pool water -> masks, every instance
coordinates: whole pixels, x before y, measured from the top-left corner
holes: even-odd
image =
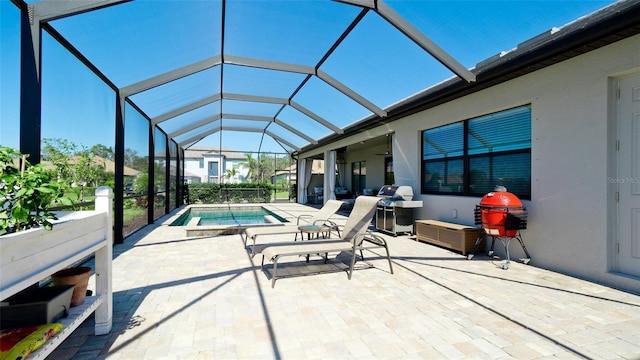
[[[266,224],[264,216],[270,215],[282,222],[287,222],[283,218],[261,207],[243,207],[239,208],[208,208],[200,209],[192,208],[183,213],[180,217],[170,224],[170,226],[186,226],[193,217],[200,217],[201,219],[198,225],[202,226],[221,225],[219,226],[230,225],[245,225]]]

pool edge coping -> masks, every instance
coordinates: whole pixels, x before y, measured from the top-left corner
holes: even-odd
[[[182,225],[185,231],[185,236],[216,236],[223,235],[242,234],[246,228],[250,227],[283,226],[286,224],[279,220],[272,215],[264,215],[276,221],[263,224],[237,225],[208,225],[202,226],[196,224],[200,221],[200,217],[194,217],[186,225]],[[227,208],[231,206],[236,208],[247,207],[259,207],[277,215],[286,220],[289,216],[283,216],[278,213],[277,209],[269,208],[267,203],[242,203],[240,204],[192,204],[186,205],[176,213],[163,222],[163,225],[169,226],[187,211],[189,211],[194,208]]]

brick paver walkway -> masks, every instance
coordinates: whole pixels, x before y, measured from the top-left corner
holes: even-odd
[[[513,262],[509,270],[502,270],[500,260],[477,255],[471,262],[459,254],[415,241],[409,236],[387,237],[394,263],[394,274],[389,273],[386,259],[370,253],[367,262],[360,262],[350,282],[338,260],[325,265],[317,260],[312,267],[291,265],[289,269],[295,276],[279,280],[272,290],[268,272],[260,269],[261,255],[250,257],[239,235],[204,238],[186,238],[181,228],[155,224],[142,230],[115,247],[113,269],[114,305],[114,326],[110,335],[92,336],[93,318],[88,319],[50,358],[61,359],[441,359],[640,359],[640,296],[631,294],[534,267]],[[296,204],[271,204],[292,216],[310,209]],[[318,275],[302,276],[308,269],[327,272]]]

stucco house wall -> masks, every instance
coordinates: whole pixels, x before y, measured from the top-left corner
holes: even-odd
[[[211,162],[217,163],[218,173],[216,177],[219,180],[216,182],[233,183],[239,183],[245,181],[248,172],[247,168],[240,165],[246,162],[244,156],[238,156],[236,153],[223,151],[223,157],[218,153],[213,151],[211,147],[195,147],[189,150],[189,155],[185,157],[184,161],[185,171],[200,178],[200,182],[205,183],[210,182],[209,167]],[[231,179],[226,178],[226,171],[231,169],[236,169],[236,175]],[[203,167],[200,167],[200,161],[203,161]]]
[[[205,176],[204,171],[206,169],[201,169],[199,166],[199,160],[196,158],[185,158],[184,161],[184,167],[185,171],[187,171],[199,177],[199,181],[197,182],[206,182],[206,176],[205,180],[203,180],[204,175]]]
[[[622,75],[640,71],[640,36],[635,36],[456,100],[410,116],[392,123],[398,141],[394,142],[396,184],[411,184],[416,192],[420,190],[420,131],[427,129],[528,103],[532,104],[532,199],[523,202],[529,211],[528,229],[522,231],[525,243],[532,257],[532,264],[590,280],[640,292],[640,279],[622,276],[612,272],[612,220],[610,212],[616,210],[611,199],[615,192],[607,180],[611,175],[615,138],[614,120],[611,115],[615,102],[612,78]],[[480,199],[476,197],[425,195],[417,194],[416,198],[424,201],[424,208],[416,210],[416,219],[437,219],[473,225],[473,209]],[[516,242],[510,247],[513,258],[524,255]],[[498,242],[495,253],[501,254],[502,246]],[[457,210],[457,217],[453,218],[453,210]]]
[[[355,151],[350,151],[346,153],[344,157],[346,166],[345,167],[345,181],[347,189],[353,189],[352,182],[352,166],[353,162],[366,161],[366,189],[373,189],[376,193],[384,185],[384,162],[385,156],[377,154],[383,154],[386,150],[385,146],[378,145],[373,147],[363,149]]]

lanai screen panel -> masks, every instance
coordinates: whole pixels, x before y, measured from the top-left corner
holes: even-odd
[[[247,1],[240,0],[212,1],[162,1],[136,0],[51,21],[51,25],[104,74],[161,129],[183,146],[210,136],[218,144],[224,141],[226,131],[255,133],[259,131],[287,152],[298,150],[329,135],[342,133],[344,127],[375,116],[386,116],[384,108],[424,88],[429,84],[455,75],[379,15],[377,10],[335,1]]]
[[[273,97],[288,99],[304,79],[306,75],[298,73],[267,69],[256,68],[247,66],[230,65],[224,64],[224,78],[223,93],[254,95],[254,96]]]
[[[308,143],[308,140],[302,137],[292,133],[286,128],[282,126],[276,122],[271,122],[266,130],[281,139],[299,148],[300,148]]]
[[[372,112],[360,104],[320,79],[314,76],[300,91],[294,99],[298,103],[311,111],[315,114],[341,128],[357,120],[364,118],[373,114]]]
[[[198,128],[177,136],[174,139],[179,145],[184,146],[185,143],[189,144],[193,144],[194,141],[200,140],[210,134],[213,134],[217,132],[221,129],[221,124],[220,120],[218,120],[205,125]]]
[[[322,58],[360,10],[359,8],[331,1],[248,1],[237,0],[226,2],[225,31],[225,54],[302,65],[315,66]]]
[[[262,133],[227,130],[221,140],[222,147],[237,149],[237,143],[231,139],[242,138],[244,144],[249,146],[252,150],[238,150],[238,151],[257,154],[258,152],[263,153],[267,153],[274,152],[283,154],[288,147],[269,136]],[[218,140],[219,134],[214,134],[211,136]]]
[[[115,112],[114,91],[103,82],[57,41],[45,33],[43,37],[43,54],[41,84],[42,88],[41,119],[41,137],[52,141],[53,145],[58,144],[58,140],[68,141],[75,145],[74,152],[99,146],[113,149],[115,137]],[[104,158],[114,159],[106,154],[101,154]]]
[[[2,61],[0,61],[0,72],[2,75],[2,80],[0,83],[0,92],[5,93],[0,110],[0,144],[18,148],[20,135],[19,126],[11,126],[8,124],[19,122],[20,116],[20,101],[7,101],[6,94],[20,94],[20,72],[16,70],[20,68],[20,10],[8,2],[0,3],[0,19],[3,25],[2,40],[0,43],[0,54],[2,54]]]
[[[52,21],[52,25],[120,88],[194,63],[221,53],[221,1],[158,1],[136,0]]]
[[[193,74],[161,85],[131,96],[130,98],[152,118],[171,112],[220,93],[220,66],[216,66]]]
[[[274,116],[282,106],[281,104],[270,103],[266,102],[222,99],[222,112],[225,114],[237,114],[253,116]]]
[[[45,22],[104,75],[149,118],[161,118],[157,125],[167,133],[198,133],[193,125],[209,126],[206,120],[217,117],[224,120],[226,108],[233,108],[233,115],[269,117],[283,126],[276,131],[270,123],[264,129],[265,136],[289,140],[288,151],[313,144],[329,135],[342,133],[346,126],[388,115],[384,109],[434,85],[455,76],[472,82],[476,76],[469,71],[475,64],[503,51],[510,51],[520,43],[552,28],[560,26],[610,3],[610,1],[568,2],[460,2],[377,0],[314,1],[294,0],[248,1],[244,0],[165,1],[139,0],[127,2],[89,0],[80,2],[54,1],[28,1],[36,10],[36,18],[42,9],[71,10],[77,5],[87,11],[47,18]],[[200,107],[219,100],[217,108],[206,114],[197,113]],[[187,116],[189,120],[172,121],[168,118]],[[224,142],[226,129],[216,139]],[[290,130],[295,129],[310,137],[301,136]],[[256,107],[255,103],[267,103],[265,107]]]
[[[324,137],[333,133],[331,129],[307,116],[307,115],[292,107],[287,107],[278,115],[278,119],[283,123],[289,126],[294,127],[300,131],[316,139]]]
[[[416,93],[430,85],[456,75],[375,13],[369,12],[321,68],[333,77],[339,79],[346,85],[378,106],[384,108],[408,96]]]
[[[183,131],[190,128],[195,124],[205,125],[208,123],[219,119],[219,115],[220,101],[216,101],[183,114],[174,117],[157,125],[169,134],[173,134],[175,132]]]
[[[269,124],[269,122],[264,121],[248,120],[244,119],[226,118],[225,116],[222,120],[223,127],[228,127],[238,129],[245,129],[248,131],[258,131],[262,132]]]

